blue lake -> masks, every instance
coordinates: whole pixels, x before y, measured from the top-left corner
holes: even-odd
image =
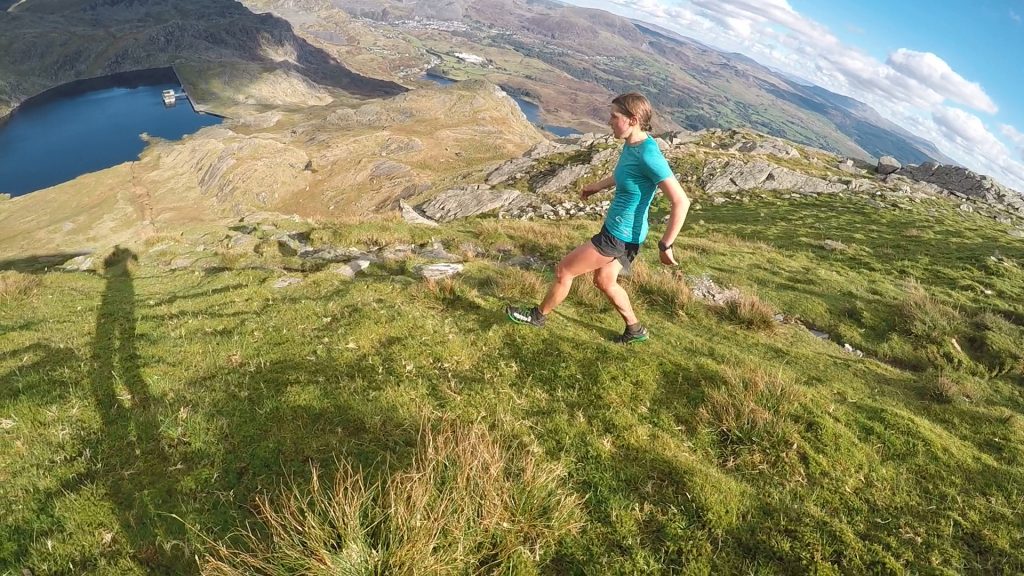
[[[580,134],[578,130],[571,128],[552,125],[542,123],[540,116],[542,109],[536,104],[517,96],[510,95],[530,122],[558,136],[566,136]],[[442,86],[453,84],[453,80],[439,75],[427,72],[423,76],[423,78]]]
[[[71,180],[80,175],[96,171],[138,158],[146,144],[139,136],[143,133],[169,140],[176,140],[201,128],[221,122],[219,117],[195,113],[188,100],[181,98],[174,107],[165,107],[160,93],[167,88],[182,92],[180,84],[163,83],[133,87],[112,87],[27,101],[12,114],[6,124],[0,124],[0,192],[17,196]]]

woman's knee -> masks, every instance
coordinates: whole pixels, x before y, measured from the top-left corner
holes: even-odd
[[[597,288],[606,294],[613,290],[617,287],[617,279],[614,275],[597,273],[594,276],[594,283]]]
[[[570,273],[567,267],[563,262],[559,262],[555,268],[555,278],[557,282],[562,282],[571,281],[575,278],[574,274]]]

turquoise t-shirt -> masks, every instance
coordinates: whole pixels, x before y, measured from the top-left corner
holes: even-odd
[[[672,171],[653,137],[649,136],[641,143],[624,145],[614,172],[616,191],[606,216],[605,226],[612,235],[625,242],[638,244],[644,241],[648,233],[648,211],[658,184],[673,175]]]

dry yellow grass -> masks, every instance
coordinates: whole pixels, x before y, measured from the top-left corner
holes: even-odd
[[[799,404],[802,397],[801,391],[787,379],[782,370],[770,371],[760,368],[747,368],[737,367],[724,370],[722,386],[708,393],[697,414],[698,422],[716,434],[722,454],[722,459],[727,467],[740,464],[748,468],[758,468],[785,455],[793,447],[796,428],[787,418]]]
[[[14,271],[0,271],[0,299],[7,301],[23,298],[31,295],[41,283],[39,277]]]
[[[728,320],[750,329],[761,331],[771,331],[778,327],[775,318],[776,312],[772,306],[759,298],[756,294],[748,293],[742,293],[738,298],[730,300],[714,307],[719,314]]]
[[[544,295],[548,284],[541,276],[534,272],[517,268],[509,268],[500,274],[494,276],[492,280],[494,293],[500,297],[510,301],[533,303],[539,301]]]
[[[202,573],[211,575],[274,574],[423,574],[516,573],[530,569],[545,558],[558,540],[577,531],[582,524],[581,499],[565,487],[565,471],[558,465],[539,461],[532,451],[502,441],[481,425],[465,425],[448,421],[435,428],[423,427],[419,447],[410,467],[369,486],[361,473],[342,463],[332,486],[326,486],[315,467],[308,489],[292,485],[281,498],[259,497],[255,509],[270,539],[249,530],[239,535],[244,545],[242,550],[215,544],[213,554],[202,560]]]
[[[633,264],[631,277],[626,281],[627,288],[637,296],[637,300],[644,300],[653,305],[660,306],[674,313],[681,313],[695,300],[689,287],[686,283],[684,274],[680,271],[663,268],[651,268],[641,261],[637,261]]]

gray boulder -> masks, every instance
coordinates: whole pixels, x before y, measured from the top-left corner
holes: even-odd
[[[852,159],[846,159],[837,163],[837,168],[842,171],[851,174],[858,175],[863,172],[857,167]]]
[[[359,273],[366,270],[371,264],[371,259],[360,258],[343,264],[338,264],[330,268],[330,271],[343,277],[348,279],[352,279]]]
[[[590,164],[592,166],[597,166],[617,158],[619,150],[615,148],[609,148],[596,153],[591,159]]]
[[[441,263],[439,264],[434,264],[419,266],[414,269],[416,273],[427,279],[441,279],[453,276],[463,271],[463,264],[451,263]]]
[[[676,131],[665,135],[665,139],[673,146],[678,146],[689,143],[699,141],[699,136],[692,132],[686,131]]]
[[[422,258],[437,261],[458,262],[462,259],[460,257],[447,251],[442,243],[438,241],[433,241],[429,247],[422,248],[417,251],[417,255]]]
[[[433,227],[439,226],[437,222],[422,215],[418,212],[410,205],[402,200],[400,200],[399,205],[402,217],[405,222]]]
[[[716,160],[710,162],[705,166],[701,181],[702,186],[707,193],[712,195],[721,193],[752,189],[758,187],[772,171],[773,165],[765,161],[758,160],[748,163],[738,160]]]
[[[844,184],[830,182],[782,167],[774,167],[759,187],[766,190],[788,190],[805,194],[834,193],[848,189]]]
[[[525,157],[532,160],[536,160],[553,154],[569,152],[573,152],[581,149],[580,144],[573,144],[569,145],[547,140],[546,140],[531,148],[525,155]]]
[[[368,255],[357,249],[353,248],[339,249],[331,247],[321,247],[319,248],[307,248],[300,251],[297,255],[300,259],[332,263],[343,262],[348,261],[354,258],[364,258]]]
[[[304,280],[299,277],[281,277],[272,284],[272,288],[279,289],[291,286],[302,282]]]
[[[273,239],[277,242],[277,246],[280,253],[285,256],[297,256],[298,253],[308,248],[309,234],[306,232],[293,232],[289,233],[276,235]]]
[[[84,272],[97,270],[97,265],[96,258],[91,254],[84,254],[71,259],[61,265],[59,269],[66,271]]]
[[[898,171],[902,168],[902,164],[892,156],[883,156],[878,161],[876,167],[876,171],[878,174],[885,175],[891,174]]]

